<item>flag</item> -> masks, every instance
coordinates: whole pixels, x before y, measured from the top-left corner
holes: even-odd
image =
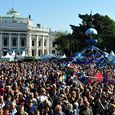
[[[96,73],[95,76],[96,82],[102,82],[103,81],[103,77],[102,73],[98,72],[100,73]]]

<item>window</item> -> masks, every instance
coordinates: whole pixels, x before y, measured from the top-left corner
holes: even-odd
[[[44,46],[47,46],[47,40],[44,41]]]
[[[8,44],[6,37],[4,40],[4,46],[7,46]]]
[[[12,33],[12,36],[17,36],[17,33]]]
[[[38,50],[38,55],[40,56],[42,52],[40,51],[42,50]]]
[[[35,46],[35,42],[36,41],[32,40],[32,46]]]
[[[52,54],[55,54],[55,50],[52,50]]]
[[[41,41],[39,41],[39,46],[41,46]]]
[[[25,45],[25,39],[23,37],[21,40],[21,46],[24,47]]]
[[[32,56],[34,56],[34,50],[32,50]]]
[[[16,45],[16,38],[13,38],[12,41],[12,46],[15,47]]]
[[[45,56],[47,54],[47,50],[45,48],[44,52]]]
[[[8,35],[8,33],[3,33],[3,35]]]

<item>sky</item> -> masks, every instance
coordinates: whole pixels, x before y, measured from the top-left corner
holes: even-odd
[[[82,22],[81,21],[78,16],[80,14],[90,14],[91,11],[91,9],[93,14],[98,13],[104,15],[108,15],[111,19],[115,20],[115,0],[1,0],[0,5],[0,15],[5,15],[8,10],[12,8],[13,8],[17,11],[23,16],[28,17],[29,15],[30,14],[34,24],[40,23],[42,27],[50,28],[54,31],[66,31],[70,32],[72,31],[70,26],[69,26],[70,24],[74,25],[78,25]]]

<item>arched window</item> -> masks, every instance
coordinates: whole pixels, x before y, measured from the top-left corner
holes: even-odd
[[[23,37],[21,40],[21,46],[24,47],[25,45],[25,39]]]
[[[53,41],[52,46],[55,47],[55,42],[54,43]]]
[[[32,40],[32,46],[35,46],[35,42],[36,41]]]
[[[52,54],[55,54],[55,50],[52,50]]]
[[[47,46],[47,40],[44,41],[44,46]]]
[[[8,44],[6,37],[4,40],[4,46],[7,46]]]
[[[17,43],[15,42],[17,42],[15,37],[14,39],[13,37],[12,42],[12,46],[15,47]]]
[[[32,50],[32,56],[35,56],[35,50]]]
[[[41,50],[38,50],[38,55],[41,56],[42,52]]]
[[[45,48],[44,52],[45,56],[47,54],[47,50]]]
[[[41,46],[41,41],[39,41],[39,46]]]

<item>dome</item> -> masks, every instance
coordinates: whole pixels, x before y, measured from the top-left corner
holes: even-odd
[[[20,14],[13,8],[11,9],[7,12],[7,15],[12,16],[20,16]]]
[[[87,35],[91,35],[98,34],[96,29],[92,28],[90,28],[86,30],[85,34]]]

